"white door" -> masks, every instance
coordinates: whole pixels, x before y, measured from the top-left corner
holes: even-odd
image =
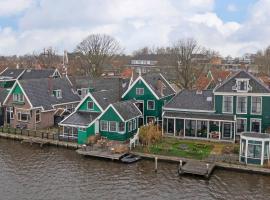
[[[95,123],[95,134],[99,133],[99,120],[96,120]]]

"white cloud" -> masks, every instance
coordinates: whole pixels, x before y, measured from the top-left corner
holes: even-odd
[[[0,28],[0,54],[22,54],[40,50],[45,47],[53,46],[61,53],[65,49],[72,51],[81,40],[91,33],[104,33],[112,35],[119,40],[128,53],[132,52],[133,50],[147,45],[152,46],[170,45],[174,41],[181,38],[194,37],[202,45],[220,51],[221,54],[225,55],[229,54],[234,56],[261,48],[270,43],[270,12],[270,1],[266,0],[260,0],[250,7],[247,20],[241,23],[233,22],[224,22],[214,11],[214,0],[193,0],[189,1],[183,0],[99,0],[68,0],[68,4],[66,0],[22,0],[4,1],[0,0],[0,17],[14,15],[21,13],[18,22],[18,28],[4,27]],[[231,11],[234,9],[228,7]]]
[[[228,4],[227,9],[229,12],[234,12],[238,11],[238,9],[235,4]]]

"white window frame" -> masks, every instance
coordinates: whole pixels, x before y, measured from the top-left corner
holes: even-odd
[[[155,110],[155,101],[153,100],[147,100],[147,110]],[[149,106],[149,102],[153,102],[153,109],[150,109]]]
[[[222,111],[223,113],[227,113],[232,114],[233,112],[233,103],[234,99],[233,101],[233,96],[229,95],[224,95],[222,98]],[[225,109],[224,110],[225,106],[225,102],[224,104],[225,100],[225,98],[223,97],[230,97],[232,99],[231,108],[231,112],[224,111]]]
[[[117,132],[117,131],[118,127],[117,129],[118,123],[115,121],[109,121],[109,132]],[[111,124],[114,123],[115,123],[115,130],[111,130]]]
[[[100,123],[100,130],[103,131],[108,131],[108,121],[104,120],[101,120]],[[102,124],[102,123],[106,124],[106,129],[103,129]]]
[[[94,102],[92,101],[87,101],[87,110],[95,110],[94,109]],[[88,103],[89,103],[92,102],[93,104],[93,108],[91,109],[88,107]]]
[[[86,132],[86,128],[84,128],[80,127],[79,130],[85,132]]]
[[[126,123],[124,122],[119,122],[118,125],[118,129],[119,133],[125,133],[126,129]],[[124,125],[124,130],[122,131],[120,131],[120,123],[123,123]]]
[[[7,108],[7,113],[9,113],[9,117],[10,119],[14,119],[14,108],[12,107],[7,107],[6,110]],[[11,116],[12,113],[12,118]]]
[[[136,88],[136,95],[141,95],[139,96],[144,95],[144,88]],[[142,92],[139,92],[140,91]]]
[[[238,121],[238,119],[241,120],[245,120],[245,123],[244,132],[248,131],[247,130],[247,118],[237,118],[236,121],[236,133],[239,134],[241,133],[237,131],[238,127],[237,119]]]
[[[247,110],[248,98],[247,96],[237,96],[236,103],[236,113],[239,114],[247,114]],[[238,101],[239,103],[238,98],[245,98],[246,100],[246,105],[245,112],[239,112],[238,107]]]
[[[148,123],[148,118],[153,118],[154,119],[153,123],[157,122],[156,121],[156,117],[154,116],[146,116],[146,122],[148,125],[149,121]]]
[[[28,111],[24,111],[20,110],[16,112],[17,114],[17,120],[23,122],[28,122],[30,119],[30,112]],[[28,118],[27,116],[27,120],[22,120],[22,114],[27,114]],[[20,120],[19,117],[19,112],[20,114]]]
[[[55,92],[55,97],[58,99],[62,98],[62,90],[58,89],[53,91]]]
[[[16,102],[24,102],[24,97],[23,93],[16,93],[18,94],[13,94],[13,101]]]
[[[37,123],[41,122],[41,110],[39,109],[38,108],[35,112],[35,116],[36,114],[35,119],[36,124]],[[39,121],[36,120],[37,118],[36,119],[37,115],[37,111],[39,111],[38,116],[39,114]]]
[[[130,121],[132,120],[128,121],[128,132],[131,132],[132,130],[132,121]]]
[[[261,115],[262,113],[262,97],[261,96],[251,96],[251,110],[251,114],[256,115]],[[261,102],[261,108],[259,113],[254,113],[253,110],[253,100],[252,99],[255,97],[256,98],[260,98]]]
[[[261,122],[262,120],[258,118],[250,118],[250,132],[254,132],[252,130],[252,122],[256,122],[256,121],[260,122],[260,128],[258,133],[261,133],[261,127],[262,123]]]

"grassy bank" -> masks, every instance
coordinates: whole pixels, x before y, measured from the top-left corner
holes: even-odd
[[[174,138],[165,137],[160,141],[147,147],[139,146],[134,150],[143,153],[147,153],[159,155],[172,156],[195,159],[200,160],[207,158],[210,154],[211,153],[216,154],[220,154],[224,153],[224,150],[229,150],[234,151],[239,147],[232,144],[227,144],[204,141],[186,140],[181,140]]]

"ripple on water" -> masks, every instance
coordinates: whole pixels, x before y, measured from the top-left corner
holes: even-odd
[[[51,147],[41,148],[6,140],[0,140],[0,197],[8,200],[19,199],[50,200],[55,199],[59,200],[88,199],[190,199],[251,199],[269,199],[270,191],[270,178],[265,176],[243,174],[234,172],[217,170],[209,181],[194,177],[178,177],[176,164],[158,163],[158,173],[154,172],[154,161],[144,161],[131,165],[126,165],[116,162],[81,157],[71,150],[61,149]]]

